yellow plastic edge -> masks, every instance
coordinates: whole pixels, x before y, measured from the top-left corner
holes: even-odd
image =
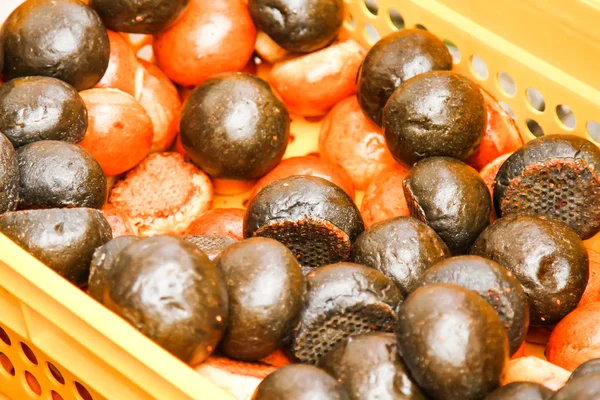
[[[233,399],[232,395],[218,388],[208,380],[155,344],[127,323],[35,259],[6,237],[0,234],[0,298],[6,292],[16,296],[22,304],[49,318],[48,324],[55,326],[41,326],[39,330],[33,330],[28,327],[26,332],[17,332],[41,351],[49,355],[65,369],[76,375],[84,385],[106,399],[119,399],[130,398],[123,395],[133,389],[148,399],[157,398],[173,400],[182,399]],[[94,358],[81,363],[76,355],[65,352],[57,352],[52,348],[59,344],[55,337],[45,341],[44,328],[53,331],[58,326],[63,339],[86,348]],[[0,315],[0,322],[15,332],[19,324],[17,319],[7,320],[5,315]],[[23,385],[18,383],[19,390],[14,392],[1,388],[6,394],[16,400],[22,398]],[[92,368],[97,362],[105,368]],[[66,351],[67,346],[60,349]]]
[[[442,3],[508,41],[533,55],[594,88],[600,88],[600,31],[598,24],[598,18],[600,11],[600,0],[594,0],[503,0],[491,6],[489,1],[457,0],[438,0]]]
[[[348,3],[349,14],[354,22],[344,24],[349,33],[367,47],[374,44],[366,32],[368,24],[377,31],[381,37],[396,29],[390,18],[390,10],[398,11],[409,29],[421,24],[441,39],[454,43],[461,53],[461,57],[454,70],[472,78],[499,100],[507,104],[516,116],[516,121],[523,137],[527,141],[534,138],[527,125],[527,120],[534,120],[541,126],[546,134],[567,133],[592,139],[587,130],[587,123],[591,121],[600,123],[600,89],[584,79],[586,75],[582,71],[592,71],[595,75],[600,68],[600,62],[595,63],[598,53],[590,54],[590,62],[576,70],[572,68],[574,75],[560,69],[556,65],[564,49],[557,46],[531,53],[528,48],[533,46],[529,41],[521,40],[522,47],[502,37],[513,28],[527,31],[523,35],[536,35],[554,29],[559,23],[558,16],[561,9],[557,3],[538,0],[508,0],[491,5],[488,1],[455,0],[377,0],[379,11],[376,16],[369,12],[362,0]],[[577,21],[585,21],[590,26],[600,20],[600,7],[591,7],[589,1],[571,0],[567,4],[563,0],[562,7],[565,12],[577,10]],[[517,19],[503,18],[496,11],[502,9],[504,14],[512,16],[522,11],[524,4],[537,4],[535,22],[521,26],[516,24]],[[541,92],[545,100],[545,110],[541,113],[528,104],[526,92],[531,87]],[[571,129],[564,125],[557,116],[556,109],[558,105],[567,105],[575,115],[576,125]],[[503,91],[498,81],[499,72],[509,73],[516,85],[516,95],[512,96]],[[473,56],[479,56],[487,65],[488,77],[483,79],[475,74],[470,62]],[[586,56],[587,49],[593,49],[600,45],[600,40],[587,46],[571,43],[571,51],[577,51],[580,58]],[[498,24],[492,24],[492,18],[498,18],[506,26],[499,32],[491,30]],[[597,27],[591,37],[599,35]],[[541,3],[550,5],[543,8]],[[575,37],[583,38],[581,33]]]
[[[525,140],[532,139],[524,120],[533,118],[549,133],[565,132],[589,137],[584,126],[586,122],[600,119],[600,94],[596,80],[585,73],[598,71],[598,53],[589,54],[586,64],[573,64],[567,59],[565,51],[576,52],[576,59],[586,52],[597,49],[599,33],[595,26],[600,19],[600,4],[594,0],[569,0],[567,11],[564,0],[507,0],[492,6],[486,1],[458,0],[379,0],[378,16],[371,15],[361,0],[349,4],[349,13],[354,21],[354,28],[347,22],[345,27],[351,37],[368,47],[374,43],[366,35],[365,24],[371,24],[382,37],[396,28],[388,17],[391,8],[400,12],[407,27],[422,24],[442,39],[452,41],[461,52],[461,61],[454,67],[457,71],[474,78],[487,90],[512,108]],[[94,398],[228,399],[232,397],[157,346],[122,320],[47,268],[5,237],[0,234],[0,304],[20,303],[11,315],[0,308],[0,322],[68,371],[90,389]],[[299,140],[288,149],[286,157],[301,155],[316,150],[319,125],[297,117],[292,124],[292,132]],[[560,124],[553,112],[558,104],[566,104],[574,111],[577,121],[575,129],[571,130]],[[546,102],[546,110],[540,113],[527,104],[524,92],[529,86],[541,90]],[[24,395],[22,379],[16,378],[5,382],[0,375],[0,382],[10,384],[0,388],[0,392],[17,399],[36,396]],[[509,96],[500,89],[496,78],[499,72],[509,73],[517,85],[517,95]],[[480,79],[473,74],[469,59],[474,55],[481,57],[488,64],[488,79]],[[247,194],[233,197],[219,197],[215,199],[215,207],[240,207]],[[557,27],[557,21],[565,21],[569,23],[563,23],[551,34],[549,42],[556,41],[553,46],[540,46],[531,36]],[[565,34],[582,40],[575,43],[558,40]],[[70,391],[58,389],[65,399],[78,398]],[[25,361],[18,357],[13,344],[11,356],[25,365]],[[518,16],[529,15],[527,24]],[[126,397],[127,393],[136,393],[134,397]],[[45,380],[39,379],[45,391]],[[0,352],[8,350],[0,344]]]

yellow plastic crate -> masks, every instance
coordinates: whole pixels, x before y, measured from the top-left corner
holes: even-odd
[[[445,41],[455,51],[455,70],[473,78],[511,110],[525,139],[530,140],[541,130],[546,133],[570,133],[600,142],[600,30],[597,25],[600,20],[600,0],[387,0],[369,1],[369,7],[361,0],[349,1],[345,29],[351,37],[368,46],[400,26],[426,28]],[[40,263],[5,237],[0,234],[0,398],[64,400],[115,399],[233,399],[232,395],[225,392],[159,347],[122,320]],[[294,116],[291,130],[296,139],[287,150],[286,157],[302,155],[317,151],[319,123]],[[247,194],[237,196],[216,198],[215,207],[242,207]],[[8,15],[18,0],[1,0],[0,16]],[[28,381],[36,380],[42,390],[41,397],[31,391]],[[592,238],[591,243],[600,243],[600,238]]]

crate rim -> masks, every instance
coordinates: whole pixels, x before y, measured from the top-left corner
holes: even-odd
[[[72,315],[138,361],[139,365],[180,390],[182,395],[191,399],[203,399],[208,389],[214,389],[214,394],[224,399],[233,399],[231,394],[219,388],[207,378],[199,374],[195,370],[172,355],[118,316],[28,253],[4,234],[0,233],[0,245],[1,263],[37,289],[53,300],[55,306],[66,308]],[[8,287],[3,279],[0,283],[0,288],[13,295],[32,309],[36,309],[36,294],[22,293]],[[69,329],[60,328],[65,334],[95,354],[92,339],[83,337],[69,333]],[[150,397],[152,394],[132,378],[136,375],[137,371],[128,371],[132,374],[123,374],[131,384],[147,392]],[[91,387],[101,394],[101,387]],[[73,375],[77,375],[77,371],[70,371]],[[16,283],[15,288],[22,287]],[[18,264],[18,269],[12,266]],[[116,361],[113,357],[111,364]],[[118,366],[113,365],[117,370]]]

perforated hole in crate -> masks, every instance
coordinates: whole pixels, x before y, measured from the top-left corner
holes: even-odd
[[[355,22],[353,16],[349,13],[348,13],[346,21],[344,21],[345,28],[350,31],[353,31],[355,27]]]
[[[373,25],[367,23],[366,25],[365,23],[364,30],[365,36],[367,40],[370,44],[374,44],[376,42],[380,39],[380,35],[377,30]]]
[[[92,395],[88,389],[66,370],[47,358],[45,354],[19,335],[4,326],[0,326],[0,388],[3,381],[17,379],[19,390],[22,390],[22,395],[16,399],[37,398],[56,400],[61,400],[74,398],[80,400],[99,400],[100,396]]]
[[[560,104],[555,108],[556,116],[559,121],[559,125],[566,130],[574,130],[576,126],[576,119],[574,114],[570,107],[564,104]]]
[[[15,376],[15,369],[13,364],[11,360],[4,353],[0,352],[0,372],[6,374],[10,376]]]
[[[58,368],[53,365],[52,363],[48,362],[47,363],[47,367],[51,377],[57,382],[62,385],[66,384],[64,378]]]
[[[514,120],[516,119],[516,117],[513,110],[512,109],[507,103],[500,101],[499,102],[500,106],[507,112],[510,117]]]
[[[530,133],[534,135],[536,137],[540,137],[544,135],[544,132],[540,124],[536,121],[532,119],[527,119],[526,122],[527,128],[529,129]]]
[[[394,27],[400,30],[400,29],[404,29],[405,25],[404,19],[403,18],[399,11],[393,8],[390,8],[388,13],[389,15],[390,20]]]
[[[534,88],[528,88],[526,91],[526,101],[527,103],[533,111],[541,112],[545,112],[545,101],[544,97],[540,91]]]
[[[29,371],[25,371],[24,376],[25,381],[27,385],[27,386],[31,392],[32,393],[38,396],[40,396],[42,392],[42,389],[40,384],[36,377],[30,372]]]
[[[515,82],[511,75],[505,72],[499,72],[497,76],[498,82],[499,88],[500,86],[501,91],[505,96],[512,97],[516,95],[517,89]]]
[[[85,400],[93,400],[92,396],[84,386],[78,382],[74,382],[74,386],[78,395],[80,399]]]
[[[365,0],[364,2],[367,9],[370,13],[374,16],[378,15],[379,8],[378,4],[376,0]]]
[[[596,142],[600,142],[600,123],[593,121],[589,121],[586,126],[588,133],[592,139],[596,141]]]
[[[64,398],[58,393],[54,391],[51,391],[51,400],[64,400]]]
[[[455,64],[459,64],[461,60],[461,55],[460,51],[456,45],[451,41],[447,39],[443,41],[452,56],[454,65]]]
[[[24,355],[26,359],[35,365],[39,365],[38,364],[37,358],[31,349],[26,344],[21,342],[20,344]]]
[[[0,341],[9,346],[11,346],[11,341],[8,335],[5,330],[1,327],[0,328]]]
[[[471,71],[474,76],[479,80],[486,80],[489,76],[488,68],[486,63],[484,62],[482,58],[477,55],[473,55],[471,58]]]

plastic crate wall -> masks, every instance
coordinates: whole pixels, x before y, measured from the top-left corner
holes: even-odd
[[[427,29],[445,41],[453,53],[456,70],[476,80],[512,112],[526,141],[543,133],[569,133],[600,141],[600,29],[596,26],[600,20],[600,1],[593,0],[375,0],[347,2],[347,14],[344,29],[348,36],[369,47],[381,36],[403,27]],[[14,400],[31,399],[65,400],[114,399],[228,399],[232,397],[157,346],[126,323],[51,271],[0,234],[0,397],[9,396]],[[286,157],[305,155],[318,150],[319,121],[293,117],[292,134],[297,139],[287,148]],[[232,197],[216,197],[214,207],[243,207],[247,194]],[[20,0],[0,0],[0,21],[17,6]]]

